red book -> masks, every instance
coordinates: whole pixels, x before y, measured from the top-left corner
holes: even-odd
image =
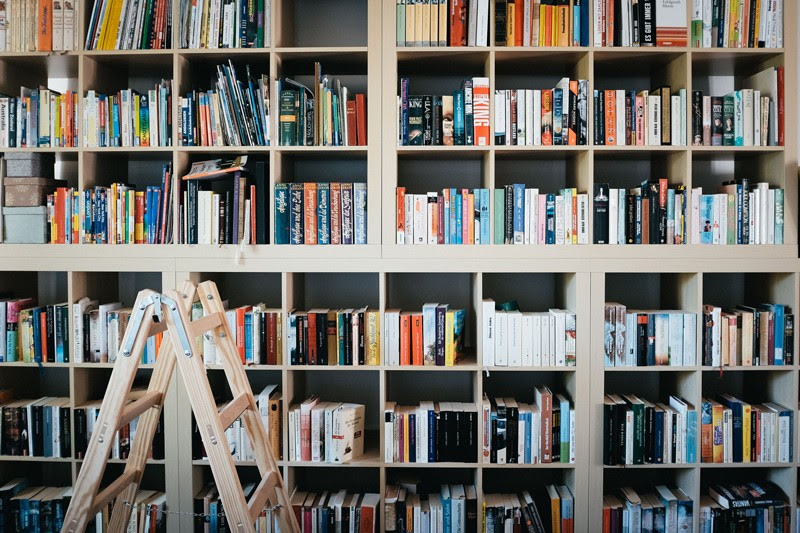
[[[366,146],[367,144],[366,102],[364,93],[358,93],[356,96],[356,105],[357,137],[357,145],[362,146]]]
[[[273,312],[268,312],[266,315],[266,326],[267,330],[266,339],[266,365],[273,365],[277,364],[277,315]]]
[[[317,365],[317,345],[316,341],[317,329],[317,314],[312,312],[307,313],[308,327],[308,344],[307,365]]]
[[[465,0],[452,0],[450,3],[450,46],[467,46],[467,41],[466,26],[465,22],[467,8]]]
[[[160,238],[157,242],[161,244],[165,243],[166,235],[166,229],[167,225],[166,223],[168,207],[168,203],[167,199],[171,196],[168,193],[171,187],[170,182],[171,177],[169,171],[166,171],[164,175],[164,187],[159,198],[163,199],[159,203],[163,204],[158,207],[162,210],[161,221],[161,228],[157,228],[157,231],[160,231]]]
[[[334,245],[341,244],[341,183],[337,182],[330,182],[330,197],[329,201],[330,209],[330,242]]]
[[[252,311],[252,306],[244,306],[236,308],[236,330],[235,334],[237,350],[238,350],[242,364],[245,364],[245,329],[244,324],[246,312]]]
[[[49,360],[47,348],[48,347],[47,338],[47,314],[45,310],[40,313],[40,328],[41,350],[41,360],[45,363],[50,362]]]
[[[357,146],[357,135],[356,112],[356,104],[354,100],[348,100],[346,106],[347,142],[348,146]]]
[[[405,187],[398,187],[396,191],[396,236],[397,234],[396,244],[403,244],[405,237],[405,194],[406,190]]]
[[[410,347],[411,333],[411,315],[408,313],[400,313],[400,366],[407,366],[411,364],[411,359],[410,355],[411,351]]]
[[[362,503],[360,517],[361,515],[360,530],[363,533],[374,533],[375,529],[375,523],[376,507],[378,502],[372,501],[373,502]],[[370,496],[365,495],[364,499],[366,500]]]
[[[416,366],[423,366],[423,334],[422,313],[413,313],[411,316],[411,342],[412,364]]]
[[[785,74],[783,66],[777,67],[777,75],[778,93],[777,97],[778,119],[778,146],[784,146],[785,142],[785,127],[784,123],[785,117],[785,95],[784,82]]]
[[[523,24],[524,18],[524,2],[521,0],[517,0],[515,3],[515,15],[514,22],[515,20],[514,39],[514,46],[523,46],[523,38],[524,28]]]
[[[134,208],[135,214],[135,227],[143,227],[145,206],[144,204],[145,196],[137,193],[135,196],[135,204]],[[144,234],[144,230],[135,232],[135,244],[141,244],[145,243]]]
[[[473,78],[473,112],[474,134],[474,144],[477,146],[488,146],[490,142],[491,131],[490,126],[490,100],[488,78]]]
[[[546,5],[545,8],[545,42],[544,40],[546,46],[553,46],[554,42],[553,35],[553,29],[552,25],[553,17],[553,12],[554,6],[550,5]]]

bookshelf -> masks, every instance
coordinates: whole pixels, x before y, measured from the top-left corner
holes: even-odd
[[[195,161],[221,154],[247,153],[268,163],[270,190],[278,182],[347,178],[368,183],[368,245],[324,247],[305,246],[91,245],[0,245],[0,289],[37,297],[43,303],[75,302],[83,296],[131,303],[140,288],[171,289],[184,279],[217,281],[221,295],[233,304],[263,302],[283,310],[366,305],[380,309],[416,309],[427,301],[442,301],[467,309],[468,358],[455,367],[297,367],[282,365],[249,367],[247,374],[255,391],[276,382],[282,391],[284,428],[289,404],[313,392],[325,398],[366,404],[366,454],[346,466],[279,461],[290,489],[382,492],[386,484],[413,477],[432,483],[470,482],[479,493],[518,490],[552,482],[567,484],[575,495],[575,531],[594,530],[602,520],[602,492],[639,480],[642,469],[654,480],[681,486],[694,501],[697,527],[699,497],[709,482],[755,476],[773,479],[786,491],[795,512],[800,470],[797,418],[793,462],[785,464],[689,464],[604,468],[602,460],[602,399],[607,392],[639,392],[652,400],[679,393],[697,407],[702,396],[722,391],[797,407],[800,388],[800,366],[710,369],[705,367],[608,369],[603,366],[603,303],[615,299],[632,306],[677,308],[701,314],[703,303],[731,305],[751,300],[780,302],[800,311],[800,265],[797,242],[797,98],[797,32],[786,31],[784,49],[602,48],[396,48],[394,0],[271,0],[272,47],[261,49],[79,51],[56,55],[41,53],[0,53],[0,91],[15,95],[20,85],[78,90],[145,86],[163,77],[174,79],[174,96],[206,82],[210,67],[227,59],[261,68],[271,77],[310,75],[315,60],[356,90],[367,92],[368,144],[362,147],[281,147],[273,140],[271,147],[179,147],[143,148],[33,148],[56,155],[58,176],[79,188],[114,182],[125,176],[138,185],[155,184],[162,163],[171,161],[179,177]],[[746,76],[772,65],[785,66],[786,139],[783,147],[635,146],[396,146],[396,87],[399,76],[413,76],[415,92],[453,90],[466,76],[488,76],[492,99],[496,88],[549,87],[561,76],[589,79],[589,92],[596,88],[646,87],[660,83],[723,94]],[[399,246],[395,244],[395,186],[402,185],[419,192],[449,186],[493,188],[515,182],[551,190],[569,185],[590,193],[595,182],[606,181],[617,187],[660,175],[687,186],[715,187],[730,175],[746,175],[786,189],[784,246]],[[385,401],[447,400],[479,403],[484,393],[532,401],[533,386],[546,385],[571,397],[578,418],[576,464],[501,465],[470,463],[388,464],[383,461],[383,406]],[[479,330],[481,299],[515,299],[526,312],[565,307],[577,313],[577,367],[483,368]],[[164,409],[166,460],[148,463],[143,487],[167,491],[170,510],[192,512],[194,493],[211,478],[208,464],[191,458],[191,410],[184,389],[173,384]],[[71,406],[102,397],[111,365],[75,363],[36,365],[0,364],[0,387],[15,387],[18,397],[70,396]],[[0,457],[0,481],[22,474],[50,483],[69,484],[76,479],[81,460]],[[192,517],[169,515],[169,531],[192,531]],[[796,2],[783,2],[787,29],[798,19]],[[241,479],[256,478],[255,465],[239,465]],[[88,2],[79,16],[85,28],[92,8]],[[277,117],[277,98],[271,98],[271,117]],[[329,32],[331,13],[339,28]],[[212,384],[221,370],[210,367]],[[178,1],[174,1],[173,20],[178,21]]]

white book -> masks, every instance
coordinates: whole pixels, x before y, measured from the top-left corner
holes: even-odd
[[[712,47],[712,26],[713,4],[711,0],[702,0],[702,29],[703,27],[701,45],[706,48]]]
[[[524,244],[532,244],[531,240],[532,210],[532,196],[533,190],[525,188],[524,193]]]
[[[674,95],[670,97],[671,110],[671,122],[669,126],[671,129],[671,137],[673,144],[677,145],[681,144],[681,127],[680,98],[679,96]]]
[[[609,189],[609,205],[608,209],[609,227],[609,244],[619,244],[618,239],[619,200],[618,189]]]
[[[588,214],[589,209],[588,202],[588,194],[582,193],[577,195],[578,213],[578,244],[588,244],[588,225],[589,227]]]
[[[95,359],[91,362],[103,362],[108,356],[107,316],[109,312],[120,309],[122,306],[121,302],[113,302],[115,303],[101,304],[98,307],[98,325],[100,329],[98,332],[99,336],[98,337],[98,350],[95,354]]]
[[[395,463],[395,440],[391,437],[394,435],[395,413],[396,402],[387,401],[384,408],[384,433],[386,436],[384,440],[384,462],[389,463]]]
[[[712,235],[712,244],[720,244],[720,231],[721,209],[721,204],[723,203],[721,200],[721,195],[713,195],[713,217],[712,226],[713,230]],[[727,197],[724,203],[727,207]]]
[[[532,0],[523,0],[523,35],[522,46],[531,46],[531,8]]]
[[[719,217],[719,244],[723,245],[727,244],[728,232],[728,198],[726,194],[718,194],[720,212]]]
[[[496,335],[494,352],[494,366],[508,366],[508,361],[509,357],[508,350],[508,324],[507,313],[504,311],[497,311],[495,315],[495,331]]]
[[[383,339],[384,343],[384,347],[383,352],[385,356],[387,364],[391,366],[399,366],[400,338],[400,310],[386,310],[384,313],[384,326],[385,330]]]
[[[758,202],[758,220],[759,226],[758,231],[760,240],[759,244],[768,244],[768,226],[773,219],[768,219],[769,188],[769,184],[765,182],[761,182],[757,184]]]
[[[433,209],[436,204],[437,192],[428,192],[426,200],[427,222],[427,244],[437,244],[438,237],[436,232],[432,229],[438,224],[436,211]]]
[[[533,117],[533,145],[539,146],[542,144],[541,135],[541,90],[537,89],[533,91],[533,106],[532,111]]]
[[[416,195],[412,194],[406,194],[404,198],[405,205],[404,214],[405,219],[404,222],[405,233],[404,238],[404,243],[408,245],[415,244],[414,237],[414,207],[416,202],[415,199]]]
[[[604,46],[603,37],[605,30],[605,24],[602,16],[594,16],[593,33],[594,47],[600,47]],[[593,8],[592,13],[599,14],[603,13],[604,7],[606,4],[605,0],[593,0]]]
[[[506,312],[507,321],[508,343],[508,366],[512,366],[516,367],[521,366],[522,342],[522,316],[520,312],[515,310]]]
[[[559,194],[555,194],[555,244],[559,245],[559,244],[563,245],[565,241],[565,225],[564,212],[565,208],[564,203],[564,197]]]
[[[541,313],[533,313],[532,318],[532,366],[542,366],[542,356],[541,349],[542,345],[541,336],[541,321],[542,323]]]
[[[550,327],[554,334],[554,345],[555,361],[554,365],[561,367],[566,366],[566,311],[558,309],[550,309],[551,322],[554,326]]]
[[[625,423],[625,464],[629,465],[633,464],[633,411],[629,408],[626,412]]]
[[[413,197],[413,226],[414,244],[425,244],[427,241],[427,194],[415,194]]]
[[[629,140],[626,134],[625,90],[616,90],[616,133],[617,131],[616,145],[621,146],[629,144]]]
[[[530,244],[539,244],[538,233],[539,229],[538,225],[539,199],[539,188],[531,189],[531,221],[530,228],[531,232],[530,239]]]
[[[648,111],[647,118],[647,129],[648,131],[647,144],[653,146],[661,144],[661,97],[658,95],[648,95],[647,98]]]
[[[525,137],[525,144],[529,146],[536,144],[534,140],[536,136],[536,131],[534,125],[535,91],[531,89],[527,89],[525,92],[525,107],[524,111],[526,136]],[[540,131],[538,135],[541,135]]]
[[[743,137],[743,146],[754,146],[754,94],[753,89],[741,89],[742,105],[742,109],[743,115],[742,119]]]
[[[765,223],[767,230],[767,237],[766,244],[775,244],[775,231],[774,233],[775,225],[775,189],[770,189],[766,192],[768,197],[767,204],[767,213]]]
[[[482,314],[483,330],[482,341],[482,362],[483,366],[495,366],[495,339],[496,317],[495,304],[494,300],[488,299],[484,299],[482,303]]]
[[[83,359],[84,354],[83,327],[84,323],[83,319],[84,313],[88,312],[94,309],[98,306],[98,301],[83,296],[79,301],[72,306],[73,310],[73,362],[77,363],[82,362],[88,362]],[[5,325],[5,319],[2,324]],[[3,308],[5,311],[5,304]]]
[[[296,418],[299,417],[299,412],[295,405],[294,407],[290,407],[288,414],[288,432],[289,436],[288,440],[289,452],[289,460],[295,461],[299,460],[299,452],[295,444],[296,422]]]
[[[761,113],[762,111],[761,98],[761,94],[760,90],[753,90],[753,108],[752,112],[753,128],[753,143],[756,147],[762,145]]]
[[[550,314],[545,312],[540,314],[541,318],[541,366],[552,366],[551,357],[554,359],[554,355],[551,348],[550,336],[551,322],[551,318]]]
[[[749,222],[749,232],[750,240],[749,244],[758,244],[758,235],[755,224],[757,211],[758,207],[756,200],[756,191],[752,191],[748,194],[749,198],[750,213]]]
[[[477,29],[476,42],[474,45],[484,47],[488,46],[489,24],[489,0],[478,0]]]
[[[527,312],[522,313],[521,326],[521,366],[526,367],[531,367],[533,363],[533,313]]]

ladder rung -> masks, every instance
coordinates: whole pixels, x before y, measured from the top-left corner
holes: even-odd
[[[208,331],[221,325],[224,318],[223,313],[217,312],[202,317],[191,322],[188,327],[190,331],[190,337],[197,337]]]
[[[123,490],[134,481],[139,471],[134,469],[129,470],[127,468],[122,474],[100,493],[97,496],[93,502],[91,512],[92,516],[96,513],[105,505],[119,494]]]
[[[228,428],[242,413],[244,411],[250,407],[250,401],[247,394],[241,394],[225,406],[219,413],[223,428]]]
[[[121,415],[119,424],[117,429],[123,427],[149,409],[160,404],[162,399],[162,393],[157,391],[148,391],[147,393],[137,400],[128,404],[124,407]]]
[[[150,326],[148,333],[148,336],[152,336],[157,334],[162,333],[167,330],[167,325],[165,321],[159,322],[153,322]]]
[[[266,475],[262,480],[256,489],[248,504],[248,512],[252,523],[255,522],[268,501],[273,499],[272,503],[275,504],[274,498],[275,494],[274,490],[278,481],[277,472],[273,471]]]

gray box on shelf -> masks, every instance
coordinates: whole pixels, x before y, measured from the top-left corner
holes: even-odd
[[[54,178],[54,173],[55,157],[51,154],[47,154],[23,152],[11,152],[4,155],[6,162],[6,177],[31,177]]]
[[[47,206],[40,206],[36,207],[2,207],[3,225],[3,242],[14,244],[43,244],[47,242]]]

